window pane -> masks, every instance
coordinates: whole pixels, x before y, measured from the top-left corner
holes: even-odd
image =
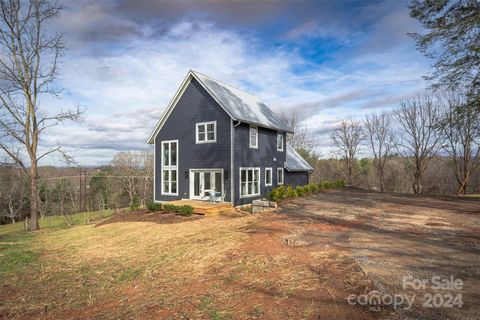
[[[215,191],[218,192],[222,192],[222,176],[221,172],[216,172],[215,175]]]
[[[212,132],[214,131],[214,124],[208,124],[207,127],[207,131]]]
[[[205,131],[205,125],[199,125],[198,128],[198,132],[200,133],[204,133]]]
[[[244,195],[246,195],[246,183],[242,182],[241,185],[241,193],[242,197]]]
[[[259,181],[259,170],[254,170],[254,181]]]
[[[174,142],[172,143],[171,144],[171,150],[170,165],[172,166],[176,166],[177,164],[177,144],[178,143]]]
[[[170,192],[169,185],[169,171],[167,170],[163,170],[163,190],[165,193],[169,193]]]
[[[199,172],[195,172],[194,175],[194,194],[195,196],[199,196],[200,194],[200,174]]]
[[[208,132],[207,135],[207,140],[209,141],[213,141],[215,140],[215,136],[214,132]]]
[[[205,133],[199,133],[199,135],[198,140],[201,141],[205,141]]]
[[[163,164],[164,166],[168,166],[169,164],[169,143],[164,143],[163,145],[164,149],[163,156]]]
[[[265,171],[266,177],[266,182],[267,184],[271,184],[271,170],[267,170]]]
[[[172,182],[176,182],[177,180],[177,170],[170,170],[171,172],[171,180]]]
[[[257,194],[259,193],[259,182],[257,181],[258,182],[254,182],[254,193]]]
[[[211,189],[211,176],[210,172],[205,172],[204,175],[204,189],[209,190]]]
[[[242,183],[247,181],[246,176],[246,170],[241,170],[241,181]]]
[[[249,195],[252,194],[252,183],[250,182],[248,183],[248,187],[247,191]]]
[[[176,182],[172,182],[171,185],[171,193],[177,193],[177,184]]]
[[[248,170],[248,182],[251,182],[253,179],[253,170]]]

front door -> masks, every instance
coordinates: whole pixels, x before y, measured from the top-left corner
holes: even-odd
[[[215,191],[223,193],[223,170],[217,169],[206,170],[202,169],[191,169],[190,172],[190,199],[206,200],[210,199],[210,193]]]

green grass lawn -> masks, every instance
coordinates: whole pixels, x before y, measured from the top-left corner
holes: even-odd
[[[73,214],[67,219],[62,216],[54,216],[46,217],[40,220],[40,231],[36,232],[24,232],[24,222],[22,221],[14,224],[0,225],[0,282],[1,284],[3,275],[14,272],[20,273],[37,260],[39,253],[32,249],[31,244],[39,234],[52,231],[56,229],[62,229],[71,226],[88,224],[109,217],[113,214],[113,210],[105,210],[103,211],[89,212]]]

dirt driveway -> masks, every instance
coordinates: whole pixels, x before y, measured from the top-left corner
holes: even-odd
[[[459,200],[374,193],[361,190],[346,188],[284,203],[277,214],[281,216],[279,220],[292,225],[292,232],[286,242],[322,259],[316,260],[319,265],[315,270],[320,278],[325,279],[325,291],[330,291],[329,300],[337,302],[337,308],[353,311],[359,305],[363,305],[364,317],[395,319],[480,319],[480,205],[479,201]],[[320,299],[318,311],[319,318],[331,318],[332,308],[328,308],[329,304]],[[350,314],[349,318],[357,317],[361,314]],[[374,295],[383,302],[377,304]]]

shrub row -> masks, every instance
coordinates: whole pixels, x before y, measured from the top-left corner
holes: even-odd
[[[189,205],[183,205],[179,206],[171,204],[166,203],[162,205],[161,203],[152,202],[148,202],[146,205],[147,209],[151,212],[164,211],[168,213],[174,213],[174,212],[178,213],[183,216],[189,216],[193,214],[193,207]]]
[[[273,189],[267,196],[269,200],[274,201],[279,201],[286,198],[294,198],[318,192],[324,190],[337,188],[345,186],[345,182],[342,180],[338,180],[334,182],[325,181],[317,184],[311,183],[307,185],[301,186],[297,186],[295,189],[290,186],[281,186]]]

